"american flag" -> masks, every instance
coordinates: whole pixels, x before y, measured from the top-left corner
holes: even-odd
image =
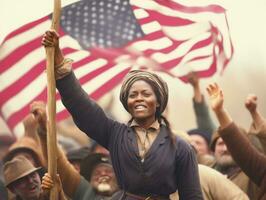
[[[146,68],[153,70],[162,71],[178,78],[185,82],[187,72],[196,71],[200,77],[209,77],[218,72],[222,72],[232,57],[233,49],[224,8],[218,5],[203,5],[202,1],[165,0],[82,0],[63,8],[60,24],[60,43],[65,56],[75,60],[73,67],[77,77],[89,95],[96,100],[101,97],[119,84],[124,76],[133,68]],[[29,111],[29,104],[35,100],[46,101],[46,76],[44,72],[45,60],[45,54],[41,42],[42,35],[51,26],[51,16],[48,15],[24,25],[7,35],[0,47],[0,103],[1,115],[13,132],[18,133],[21,129],[21,121]],[[61,120],[68,116],[67,112],[61,102],[57,92],[57,119]]]

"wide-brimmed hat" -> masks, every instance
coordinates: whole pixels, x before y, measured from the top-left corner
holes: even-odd
[[[7,161],[4,165],[3,170],[5,181],[5,185],[7,186],[19,179],[24,177],[40,169],[41,167],[36,168],[33,165],[28,159],[23,156],[15,156],[11,161]]]
[[[95,168],[98,164],[107,164],[111,166],[109,167],[112,167],[111,162],[109,157],[103,154],[99,153],[92,153],[82,160],[80,168],[80,173],[86,180],[90,181],[92,173]]]
[[[91,151],[92,150],[88,147],[90,146],[84,146],[80,148],[73,149],[67,152],[67,157],[69,161],[79,161],[83,160],[86,156],[88,156]]]
[[[11,160],[16,156],[17,156],[16,154],[20,152],[28,152],[33,158],[36,163],[37,166],[45,166],[45,162],[39,145],[38,144],[33,138],[26,136],[24,136],[18,140],[10,146],[8,151],[6,155],[5,155],[3,159],[4,163]]]

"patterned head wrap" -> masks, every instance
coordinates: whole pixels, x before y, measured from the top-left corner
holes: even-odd
[[[162,114],[162,113],[165,109],[167,105],[168,99],[168,87],[165,81],[162,80],[159,76],[154,73],[146,71],[138,70],[133,70],[126,76],[121,88],[120,93],[120,100],[126,110],[128,111],[128,107],[127,103],[129,92],[130,89],[134,82],[141,80],[142,80],[150,84],[155,93],[158,102],[160,106],[156,113],[157,117]]]

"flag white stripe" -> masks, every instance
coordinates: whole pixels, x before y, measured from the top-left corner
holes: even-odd
[[[169,38],[165,37],[163,37],[153,40],[142,40],[134,43],[127,49],[132,49],[140,51],[144,51],[149,49],[156,50],[160,50],[168,47],[172,45],[173,43]]]
[[[141,27],[144,33],[147,35],[155,32],[158,31],[162,30],[162,26],[156,21],[153,21],[142,25]]]
[[[108,64],[108,61],[104,59],[100,58],[101,59],[97,59],[92,61],[91,62],[84,65],[83,65],[77,69],[75,69],[75,74],[77,78],[80,78],[86,75],[87,74],[88,74],[99,68],[104,66],[104,65]]]
[[[134,9],[134,11],[133,11],[135,15],[135,16],[137,19],[141,19],[145,18],[149,16],[148,12],[144,11],[146,10],[140,9]]]
[[[137,0],[131,0],[132,4],[133,5],[139,8],[142,8],[148,10],[152,10],[157,12],[166,16],[175,17],[177,17],[191,20],[197,22],[209,20],[216,20],[216,19],[221,17],[220,14],[210,12],[192,13],[185,13],[162,5],[152,0],[147,0],[143,1]]]
[[[14,132],[17,138],[19,138],[23,136],[24,136],[24,126],[22,122],[18,123],[13,129],[13,133]]]
[[[181,44],[175,49],[172,51],[168,53],[157,52],[152,55],[151,57],[157,61],[157,62],[162,63],[170,61],[176,59],[176,58],[184,56],[194,44],[207,38],[210,36],[210,33],[206,33],[205,31],[205,33],[188,41]]]
[[[50,20],[47,20],[30,29],[15,36],[11,38],[10,38],[6,41],[0,46],[0,60],[4,58],[14,51],[14,50],[23,45],[29,42],[38,37],[42,36],[49,26],[50,26],[51,22]]]
[[[90,94],[96,91],[98,87],[102,86],[105,82],[106,83],[116,75],[123,71],[124,70],[130,67],[130,65],[126,65],[125,63],[120,63],[122,64],[117,64],[112,67],[103,73],[95,77],[88,82],[82,85],[84,86],[81,86],[85,89],[88,94]]]
[[[190,6],[193,5],[193,7],[205,7],[211,5],[220,5],[222,6],[225,2],[222,0],[206,0],[202,1],[194,0],[170,0],[179,4],[181,4],[188,7],[192,7]]]
[[[34,50],[27,54],[27,56],[22,57],[22,59],[17,62],[1,74],[0,85],[0,92],[2,91],[11,85],[16,81],[23,76],[32,69],[32,67],[39,63],[40,62],[45,60],[44,48],[41,45],[40,47]],[[70,47],[69,46],[71,42],[71,46],[75,47],[75,48],[80,46],[75,41],[68,36],[64,36],[63,38],[62,36],[62,48],[66,47]],[[88,51],[80,51],[72,55],[77,60],[83,56],[84,57],[89,55]],[[45,70],[45,65],[44,68]]]
[[[33,66],[37,64],[41,61],[45,59],[43,54],[44,52],[43,48],[41,47],[39,48],[34,50],[27,54],[27,56],[25,56],[19,61],[13,65],[5,71],[3,73],[1,76],[0,92],[1,92],[16,81],[23,76],[29,71],[30,71]]]
[[[183,26],[173,27],[175,26],[163,26],[163,28],[162,29],[165,34],[171,38],[178,41],[188,40],[197,36],[200,34],[205,33],[209,30],[211,26],[210,25],[208,22],[204,22],[200,23],[194,23],[189,25]]]
[[[8,119],[13,113],[18,111],[22,108],[30,103],[34,98],[40,94],[40,91],[44,90],[46,86],[46,77],[44,73],[38,76],[38,77],[25,87],[17,94],[11,98],[2,106],[1,110],[5,119]]]
[[[213,61],[213,57],[209,57],[199,60],[192,61],[188,63],[185,64],[187,65],[178,65],[178,66],[171,69],[170,72],[177,75],[181,77],[181,76],[185,76],[187,74],[192,71],[196,71],[207,70],[210,66],[210,65]]]
[[[180,66],[184,65],[184,64],[190,60],[193,60],[191,59],[196,58],[200,56],[211,56],[213,52],[213,44],[209,44],[209,45],[203,47],[195,50],[191,51],[183,57],[181,61],[177,66],[177,67]]]

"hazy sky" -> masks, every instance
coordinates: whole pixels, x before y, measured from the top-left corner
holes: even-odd
[[[243,102],[248,93],[254,93],[259,96],[260,108],[266,117],[266,105],[261,103],[266,101],[266,92],[265,88],[266,82],[266,28],[265,24],[266,14],[266,0],[224,0],[219,2],[227,9],[228,22],[230,27],[233,44],[235,49],[235,53],[232,61],[229,65],[222,77],[214,77],[202,82],[203,88],[210,82],[215,81],[219,82],[224,88],[226,97],[226,104],[234,117],[244,126],[247,127],[250,121],[248,114],[244,111]],[[41,17],[51,12],[54,2],[50,0],[51,4],[47,6],[47,0],[26,0],[20,1],[4,0],[0,0],[0,17],[1,21],[0,26],[0,43],[8,33],[27,22],[32,20],[32,16],[37,16]],[[175,79],[167,78],[173,94],[172,97],[170,114],[172,122],[188,119],[177,124],[175,128],[180,129],[188,129],[196,124],[192,121],[193,113],[191,103],[191,99],[192,93],[188,86]],[[116,104],[113,108],[114,113],[120,112],[121,104]],[[67,4],[76,0],[64,0],[61,4]]]

